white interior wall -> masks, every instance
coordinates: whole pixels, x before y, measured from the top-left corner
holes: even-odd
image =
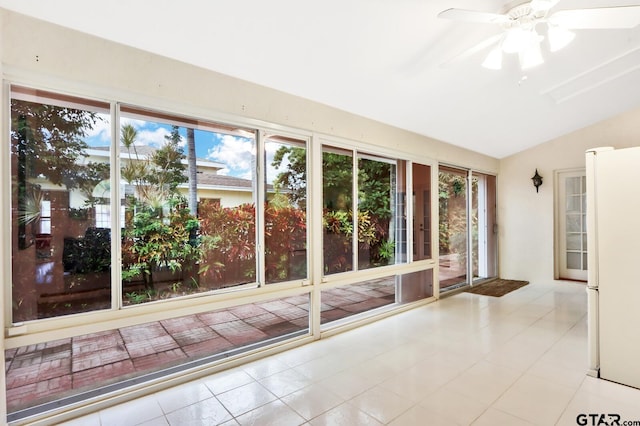
[[[147,99],[151,106],[162,107],[165,102],[168,108],[184,107],[196,111],[244,117],[382,146],[392,150],[420,155],[441,161],[493,173],[497,172],[498,163],[496,159],[409,132],[317,103],[268,88],[131,48],[0,9],[3,14],[3,60],[5,67],[5,75],[47,82],[52,90],[60,90],[65,84],[84,85],[90,93],[124,101],[139,103]]]
[[[636,109],[519,153],[501,160],[498,183],[499,260],[501,277],[530,280],[553,280],[554,273],[554,172],[560,170],[585,167],[585,151],[591,148],[602,146],[610,146],[621,148],[640,145],[640,109]],[[530,178],[534,175],[536,167],[543,178],[543,183],[537,194]]]

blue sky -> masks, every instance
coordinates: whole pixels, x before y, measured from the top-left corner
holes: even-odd
[[[255,150],[253,139],[201,130],[195,130],[196,152],[197,157],[224,164],[225,168],[217,173],[251,180],[254,167],[252,157]],[[161,123],[125,118],[121,119],[121,124],[132,124],[137,131],[137,137],[135,143],[139,145],[146,145],[158,148],[164,145],[167,141],[166,136],[170,136],[172,125]],[[87,142],[92,146],[110,146],[110,131],[109,116],[100,114],[103,119],[88,133]],[[267,155],[267,180],[270,184],[278,172],[270,166],[273,156],[280,144],[270,143],[266,145]],[[178,130],[182,138],[181,144],[186,155],[186,128],[182,127]],[[287,163],[283,162],[283,168]]]

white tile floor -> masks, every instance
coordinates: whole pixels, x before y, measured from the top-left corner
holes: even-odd
[[[586,294],[584,285],[566,282],[534,283],[501,298],[494,298],[462,293],[363,327],[190,383],[74,420],[67,425],[276,425],[505,425],[577,425],[578,414],[619,414],[622,420],[640,421],[640,391],[586,376]]]

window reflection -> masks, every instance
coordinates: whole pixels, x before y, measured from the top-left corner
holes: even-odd
[[[351,151],[325,147],[323,151],[323,247],[324,271],[325,275],[353,270],[353,249],[352,238],[354,225],[353,220],[353,206],[352,202],[353,186],[353,157]]]
[[[123,303],[136,304],[256,282],[255,132],[126,106],[121,108],[121,143],[120,152],[122,223],[122,251]]]
[[[99,201],[91,194],[98,183],[109,178],[110,170],[109,162],[103,160],[102,149],[108,152],[110,141],[110,127],[109,104],[13,86],[11,92],[12,251],[12,282],[13,321],[18,322],[110,307],[110,234],[100,232],[100,224],[96,222],[96,206]]]
[[[266,190],[265,227],[265,274],[266,284],[307,278],[307,226],[306,222],[307,188],[306,158],[307,154],[305,141],[279,136],[270,136],[265,143],[266,169]]]
[[[406,261],[406,162],[363,154],[359,154],[357,160],[357,186],[356,190],[357,206],[355,215],[353,201],[355,180],[353,176],[353,155],[351,151],[326,146],[323,150],[323,225],[324,237],[323,241],[324,269],[325,275],[341,272],[373,268]],[[352,265],[355,260],[357,268]],[[354,238],[358,239],[354,245]]]

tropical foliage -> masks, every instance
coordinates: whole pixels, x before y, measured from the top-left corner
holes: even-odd
[[[25,174],[24,178],[43,177],[53,184],[63,186],[70,190],[78,188],[89,195],[97,183],[109,176],[109,164],[79,161],[89,155],[85,152],[89,146],[84,139],[87,135],[87,131],[93,128],[101,119],[98,114],[80,109],[50,105],[12,99],[11,104],[12,133],[12,152],[18,159],[18,167],[24,170],[18,170],[18,179],[21,171]]]
[[[98,114],[80,109],[35,103],[16,99],[11,99],[11,151],[16,161],[15,179],[13,187],[17,193],[19,222],[19,248],[24,249],[29,246],[26,225],[39,221],[42,196],[39,185],[31,182],[35,178],[45,179],[52,184],[65,187],[69,190],[78,189],[91,203],[93,187],[109,176],[109,164],[86,161],[88,144],[84,140],[88,130],[92,129],[101,119]]]

